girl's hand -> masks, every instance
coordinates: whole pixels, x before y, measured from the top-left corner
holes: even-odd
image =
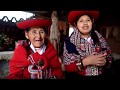
[[[107,53],[101,54],[94,52],[88,56],[87,57],[83,59],[83,64],[84,66],[91,65],[104,66],[106,63],[106,57]]]

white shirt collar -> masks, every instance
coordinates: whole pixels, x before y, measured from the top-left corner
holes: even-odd
[[[44,53],[46,48],[46,47],[45,43],[41,48],[40,46],[41,52],[39,53],[40,55]],[[30,47],[33,51],[33,52],[37,52],[36,51],[33,45],[32,44],[31,42]]]

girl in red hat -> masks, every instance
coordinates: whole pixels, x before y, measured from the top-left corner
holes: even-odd
[[[62,79],[62,74],[61,63],[59,62],[57,53],[54,47],[47,38],[47,31],[48,27],[50,27],[52,23],[51,20],[41,19],[34,19],[30,20],[31,19],[20,22],[17,23],[17,27],[21,29],[25,30],[25,37],[27,38],[27,42],[25,43],[19,44],[14,51],[14,54],[9,63],[9,68],[10,66],[9,72],[9,76],[7,76],[7,79]]]
[[[63,61],[66,71],[66,79],[68,78],[72,79],[76,78],[76,79],[86,76],[102,76],[104,72],[105,68],[109,68],[111,64],[113,59],[111,55],[111,51],[109,45],[108,47],[107,43],[100,33],[98,33],[94,27],[94,21],[98,18],[99,14],[99,11],[71,11],[68,16],[68,20],[70,24],[74,26],[74,30],[70,37],[66,40],[65,41],[64,46]]]

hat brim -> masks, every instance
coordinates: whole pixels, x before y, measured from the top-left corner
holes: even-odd
[[[68,16],[68,22],[72,25],[74,25],[74,23],[78,17],[82,16],[80,15],[86,15],[84,14],[92,16],[94,19],[95,20],[97,20],[99,16],[99,11],[71,11]]]
[[[52,22],[51,20],[41,19],[32,19],[30,20],[29,18],[28,20],[20,21],[22,22],[17,22],[16,24],[18,28],[22,29],[26,30],[25,29],[33,27],[47,27],[51,26]]]

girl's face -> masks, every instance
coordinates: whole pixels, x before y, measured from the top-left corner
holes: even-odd
[[[29,31],[27,31],[29,32],[25,31],[25,37],[30,40],[30,41],[33,45],[35,48],[40,48],[45,42],[46,34],[43,28],[35,27],[31,27]]]
[[[78,19],[77,23],[77,27],[81,33],[81,34],[85,35],[89,35],[89,34],[92,28],[93,24],[93,23],[89,16],[87,15],[83,15]]]

